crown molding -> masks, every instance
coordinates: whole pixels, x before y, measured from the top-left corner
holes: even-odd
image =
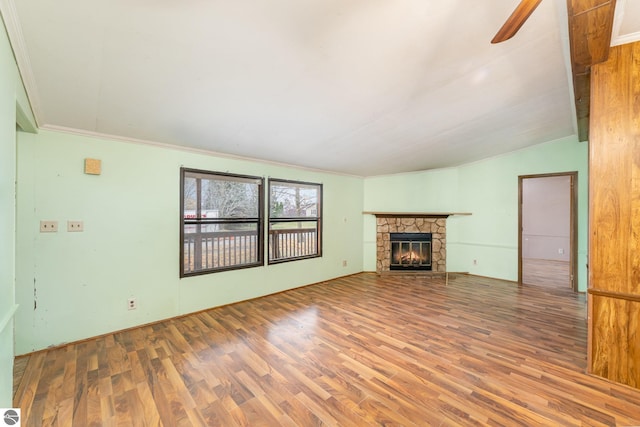
[[[614,15],[612,34],[611,46],[621,45],[635,42],[640,40],[640,31],[638,32],[631,33],[620,35],[621,26],[623,22],[626,9],[627,0],[617,0]]]
[[[14,1],[12,0],[0,0],[0,13],[2,17],[13,52],[20,76],[28,98],[33,115],[37,125],[41,116],[40,106],[37,87],[26,45]]]
[[[230,159],[259,163],[319,173],[358,178],[364,178],[361,176],[333,171],[314,168],[257,158],[248,157],[209,150],[205,149],[147,140],[121,136],[61,126],[51,125],[43,125],[39,127],[40,130],[65,133],[74,135],[133,144],[150,146],[179,151]]]
[[[622,36],[617,36],[613,38],[612,39],[611,46],[616,46],[635,42],[640,41],[640,32],[636,32],[634,33],[626,34]]]

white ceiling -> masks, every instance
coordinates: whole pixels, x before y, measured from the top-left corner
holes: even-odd
[[[39,127],[162,144],[167,144],[342,173],[367,176],[453,166],[576,134],[568,48],[565,0],[544,0],[514,38],[495,46],[489,42],[520,0],[158,0],[2,0],[2,10]],[[638,31],[638,21],[618,12],[613,41]],[[640,17],[639,0],[618,1],[635,15]]]

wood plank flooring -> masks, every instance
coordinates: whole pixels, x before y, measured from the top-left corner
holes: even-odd
[[[450,278],[447,286],[442,278],[364,273],[216,309],[25,356],[17,365],[26,365],[15,395],[14,405],[22,408],[23,426],[383,426],[525,425],[597,426],[640,425],[640,391],[586,375],[586,312],[584,295],[543,286],[519,286],[515,283],[464,275]]]
[[[570,263],[565,261],[534,259],[529,259],[523,258],[522,263],[522,279],[524,284],[535,284],[541,286],[545,286],[557,288],[571,288],[570,277]]]

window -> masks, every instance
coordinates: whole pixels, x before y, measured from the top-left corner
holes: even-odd
[[[269,179],[269,228],[268,257],[269,263],[274,263],[322,256],[321,246],[322,191],[322,184]]]
[[[236,175],[181,168],[181,239],[180,277],[226,270],[263,265],[263,179],[259,177]]]

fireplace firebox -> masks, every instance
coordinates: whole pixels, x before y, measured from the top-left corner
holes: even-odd
[[[432,270],[432,233],[390,233],[390,247],[391,251],[390,264],[390,270]]]

